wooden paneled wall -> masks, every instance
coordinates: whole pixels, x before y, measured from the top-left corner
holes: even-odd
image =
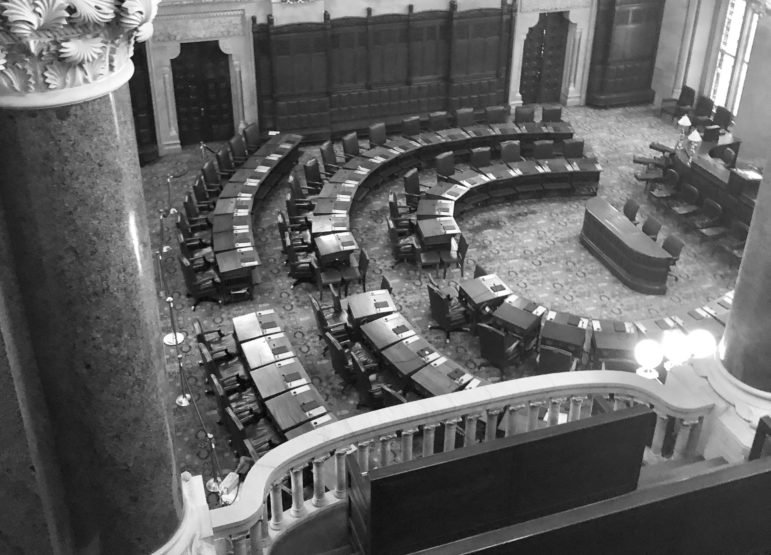
[[[375,121],[398,123],[404,116],[467,106],[478,108],[507,102],[514,6],[503,1],[499,9],[478,9],[459,12],[454,0],[447,11],[414,12],[411,5],[406,14],[371,15],[333,19],[326,12],[324,22],[274,26],[271,16],[267,23],[253,24],[259,116],[262,130],[294,131],[315,139],[363,128]]]

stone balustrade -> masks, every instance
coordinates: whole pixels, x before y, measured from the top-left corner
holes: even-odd
[[[674,445],[672,457],[690,456],[697,449],[702,423],[712,410],[712,401],[677,385],[677,379],[669,379],[666,386],[630,373],[610,371],[584,371],[535,376],[391,407],[349,418],[315,430],[275,448],[258,461],[248,475],[234,504],[210,511],[212,538],[217,553],[263,553],[280,535],[313,513],[343,501],[346,496],[346,454],[355,453],[360,466],[366,470],[433,455],[438,450],[449,451],[539,428],[577,420],[591,415],[594,406],[606,410],[621,410],[639,403],[652,407],[659,417],[650,450],[660,455],[666,437],[668,423],[674,420]]]

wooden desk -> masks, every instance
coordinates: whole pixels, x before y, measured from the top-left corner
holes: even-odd
[[[250,375],[257,392],[261,399],[266,400],[270,399],[278,395],[285,394],[299,387],[305,386],[311,383],[310,378],[302,365],[297,358],[290,358],[285,360],[280,361],[263,366],[250,372]]]
[[[463,185],[444,182],[439,182],[428,190],[425,197],[427,199],[440,199],[452,201],[457,200],[469,191],[469,188]]]
[[[361,332],[368,341],[377,351],[381,351],[397,342],[401,341],[416,334],[415,330],[407,319],[400,313],[395,313],[371,321],[360,326]]]
[[[419,236],[423,245],[428,249],[437,249],[449,246],[453,236],[460,234],[460,229],[455,221],[453,217],[441,217],[438,218],[418,220],[417,225]]]
[[[440,357],[440,354],[422,337],[415,335],[399,342],[381,351],[383,357],[394,369],[399,377],[404,378],[410,377],[413,373]]]
[[[352,202],[352,197],[344,195],[340,195],[335,197],[329,197],[319,198],[313,201],[314,206],[313,213],[315,215],[342,215],[347,216],[349,212]]]
[[[227,182],[218,196],[218,199],[240,198],[252,197],[257,192],[258,186],[251,183]]]
[[[420,199],[416,212],[416,216],[418,220],[427,219],[434,219],[440,217],[452,217],[454,210],[454,202],[449,200],[444,200]]]
[[[263,336],[240,344],[242,352],[250,370],[254,370],[263,366],[274,363],[281,360],[294,357],[292,346],[287,337],[282,331],[275,334]]]
[[[227,232],[212,233],[212,247],[214,252],[216,253],[233,250],[239,248],[253,247],[253,238],[250,232]]]
[[[386,290],[374,290],[376,291],[363,292],[347,297],[348,305],[348,309],[350,320],[354,325],[359,326],[373,319],[396,312],[396,308],[390,293]]]
[[[350,199],[355,193],[357,187],[355,183],[347,182],[326,182],[317,196],[323,198],[335,198],[341,195],[346,196]]]
[[[587,337],[587,330],[571,325],[548,320],[543,323],[540,336],[541,344],[569,351],[574,356],[579,358],[583,355]]]
[[[491,316],[494,322],[514,335],[522,339],[524,343],[529,343],[535,338],[537,338],[541,323],[541,317],[532,312],[516,306],[516,300],[518,297],[514,295],[510,295],[496,309]],[[512,302],[508,301],[513,297]]]
[[[277,333],[281,331],[281,322],[274,309],[268,309],[233,317],[232,322],[234,331],[234,335],[237,341],[241,343],[267,335]]]
[[[350,227],[348,215],[318,215],[314,214],[309,217],[311,224],[311,235],[314,236],[332,233],[337,233],[347,231]]]
[[[277,428],[283,433],[287,432],[303,424],[316,422],[312,427],[316,427],[331,420],[331,418],[326,418],[327,410],[320,395],[313,386],[305,385],[292,390],[287,394],[275,396],[264,403],[266,408]]]
[[[488,308],[491,310],[503,302],[506,297],[513,293],[504,282],[495,274],[489,274],[484,276],[463,281],[459,285],[459,300],[466,305],[473,311],[480,312]]]
[[[251,272],[250,268],[260,265],[259,257],[253,247],[247,247],[234,250],[215,253],[215,262],[223,280],[227,280],[231,277],[249,276]]]
[[[472,389],[486,384],[484,381],[468,373],[458,363],[441,356],[413,374],[410,378],[417,392],[427,397],[440,395],[466,389]]]
[[[669,268],[673,262],[672,257],[625,217],[602,198],[595,197],[587,201],[583,225],[580,236],[581,243],[593,254],[615,275],[626,285],[632,289],[647,294],[665,294]]]
[[[347,264],[351,253],[359,248],[357,243],[352,233],[347,231],[346,232],[326,234],[315,237],[314,242],[319,259],[319,262],[322,267],[342,262]]]

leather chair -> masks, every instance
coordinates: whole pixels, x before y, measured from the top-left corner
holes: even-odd
[[[439,251],[425,251],[420,243],[415,241],[413,252],[413,261],[417,266],[422,278],[422,269],[428,267],[439,267],[441,264],[441,259]]]
[[[179,230],[177,232],[177,239],[181,254],[187,258],[191,263],[196,271],[207,269],[214,263],[214,254],[212,248],[203,244],[202,242],[194,240],[186,240]]]
[[[434,131],[439,131],[450,127],[450,121],[449,114],[445,111],[437,111],[429,114],[428,126],[429,130]]]
[[[294,248],[296,252],[309,252],[312,250],[310,230],[305,229],[300,225],[295,224],[290,226],[286,221],[284,214],[280,210],[277,214],[277,228],[281,239],[282,253],[287,255],[287,246],[290,245]]]
[[[735,221],[726,235],[718,239],[717,243],[717,247],[735,259],[741,261],[749,229],[746,223]]]
[[[247,160],[248,156],[248,152],[246,143],[242,135],[235,135],[228,141],[228,145],[233,162],[237,166],[239,166]]]
[[[538,373],[548,373],[574,371],[577,369],[579,360],[570,352],[566,350],[551,346],[544,345],[540,345],[537,357]]]
[[[320,304],[312,295],[308,295],[318,332],[319,338],[323,338],[324,334],[329,333],[341,344],[350,343],[350,336],[347,319],[339,317],[334,318],[334,306],[322,307]],[[327,312],[332,308],[332,318],[327,318]]]
[[[216,190],[211,196],[205,186],[202,176],[199,175],[194,181],[192,188],[193,196],[196,204],[201,212],[207,213],[214,209],[217,199],[217,194]]]
[[[294,279],[292,289],[302,282],[315,283],[315,272],[312,263],[312,255],[306,254],[299,254],[291,243],[286,246],[287,261],[289,268],[289,276]]]
[[[331,141],[325,141],[319,148],[325,172],[330,175],[340,169],[341,165],[337,158]]]
[[[471,155],[469,161],[469,165],[477,171],[482,171],[482,168],[485,168],[491,165],[491,148],[486,146],[482,147],[478,147],[471,150]]]
[[[659,200],[668,199],[674,197],[678,190],[680,178],[679,173],[675,170],[670,168],[664,171],[662,183],[658,186],[653,188],[649,191],[650,196],[655,200]]]
[[[346,161],[350,160],[360,155],[360,151],[358,137],[357,133],[355,131],[347,134],[342,137],[342,141],[344,157]]]
[[[387,290],[393,297],[393,288],[391,283],[387,276],[383,275],[382,275],[380,284],[379,289],[383,290]]]
[[[232,333],[224,333],[220,327],[212,329],[204,329],[200,320],[196,317],[193,321],[193,332],[197,342],[206,346],[214,359],[223,360],[231,359],[237,356],[237,349],[235,339]]]
[[[250,154],[258,150],[261,145],[261,140],[259,126],[255,123],[251,123],[244,128],[243,135],[248,153]]]
[[[203,246],[210,246],[211,235],[207,221],[200,222],[194,226],[190,224],[185,213],[183,212],[177,212],[176,226],[178,230],[186,240],[192,241]]]
[[[672,98],[663,99],[661,104],[660,113],[669,115],[675,119],[679,119],[683,115],[689,112],[694,105],[696,93],[694,89],[684,84],[679,95],[678,99]]]
[[[311,255],[310,259],[310,263],[313,270],[319,294],[319,299],[323,301],[323,292],[330,284],[340,288],[342,281],[341,272],[333,268],[322,268],[319,263],[315,255]]]
[[[415,254],[414,254],[416,242],[414,236],[402,236],[390,217],[387,221],[389,240],[392,252],[392,256],[396,261],[394,265],[402,262],[413,261]]]
[[[476,124],[475,120],[475,116],[474,109],[469,107],[459,108],[460,109],[455,110],[455,122],[457,127],[462,128],[474,126]]]
[[[672,258],[672,266],[675,266],[680,257],[681,252],[684,246],[684,242],[674,235],[668,235],[662,243],[662,247]],[[680,278],[670,270],[669,275],[672,275],[676,281]]]
[[[420,128],[420,116],[409,116],[402,120],[401,134],[405,137],[411,137],[419,135],[421,131]]]
[[[230,153],[230,149],[226,146],[219,149],[215,155],[218,170],[218,174],[222,180],[226,180],[233,176],[235,172],[235,167]]]
[[[555,106],[553,107],[543,107],[542,110],[541,122],[548,123],[561,122],[562,112],[562,106]]]
[[[709,124],[711,121],[714,104],[713,100],[707,96],[703,95],[699,95],[696,101],[696,103],[692,112],[690,118],[694,126],[700,127]]]
[[[639,204],[633,198],[628,198],[623,208],[623,212],[629,221],[635,224],[638,222],[636,220],[639,209]]]
[[[481,265],[477,264],[475,267],[474,273],[473,277],[476,278],[490,274],[490,272],[487,272]]]
[[[701,196],[698,190],[693,186],[685,182],[680,188],[680,193],[667,205],[671,210],[680,216],[687,216],[696,213],[699,209],[699,205],[701,201]]]
[[[717,106],[712,120],[713,124],[718,126],[722,129],[727,131],[729,127],[733,124],[733,116],[732,112],[725,107],[721,106]]]
[[[514,109],[514,124],[526,123],[535,121],[535,108],[531,106],[516,106]]]
[[[509,114],[509,110],[508,106],[490,106],[485,108],[486,123],[491,124],[501,124],[507,122],[507,118]]]
[[[360,356],[357,352],[350,352],[350,358],[355,388],[358,396],[357,408],[367,408],[375,410],[383,407],[384,403],[384,396],[382,388],[383,383],[378,371],[379,367],[367,366]]]
[[[545,159],[554,158],[554,145],[553,141],[549,140],[537,140],[533,142],[533,153],[532,157],[537,160]]]
[[[358,260],[356,265],[352,264],[347,267],[341,268],[340,272],[342,277],[342,283],[345,288],[345,295],[348,296],[349,286],[352,282],[358,282],[362,287],[362,291],[366,293],[366,280],[369,263],[369,258],[365,250],[361,248],[359,255]]]
[[[657,219],[649,215],[642,224],[641,231],[650,238],[655,242],[662,225]]]
[[[207,189],[221,191],[222,185],[222,177],[218,171],[214,161],[210,159],[208,160],[202,165],[201,170]]]
[[[219,286],[220,282],[218,274],[210,269],[197,273],[190,260],[180,254],[179,261],[187,291],[187,296],[193,298],[194,302],[192,310],[195,310],[198,304],[202,301],[206,300],[221,303],[222,299]]]
[[[519,364],[520,358],[520,342],[516,337],[496,328],[484,323],[481,323],[476,326],[475,331],[479,338],[480,355],[491,365],[497,367],[503,374],[504,368]]]
[[[309,190],[314,191],[314,194],[318,194],[323,187],[325,182],[322,176],[320,166],[318,161],[316,158],[312,158],[303,163],[303,169],[306,185]]]
[[[580,158],[584,156],[584,141],[580,139],[565,139],[562,143],[562,156],[565,158]]]
[[[384,122],[377,122],[369,125],[369,138],[370,148],[377,146],[384,146],[387,141],[387,135],[386,126]]]
[[[450,334],[454,331],[463,331],[468,332],[466,313],[464,308],[459,303],[453,303],[450,295],[446,295],[437,287],[433,283],[428,283],[427,286],[430,304],[431,317],[436,323],[436,325],[429,325],[429,329],[439,329],[445,332],[446,336],[446,342],[450,343]]]
[[[415,215],[410,213],[409,206],[405,205],[400,206],[395,192],[390,190],[388,196],[389,212],[389,216],[397,228],[406,230],[411,232],[415,225],[416,221]]]
[[[721,205],[711,199],[706,199],[699,212],[691,215],[688,221],[692,227],[698,230],[719,226],[724,218],[724,211]]]
[[[199,342],[198,347],[200,357],[199,364],[204,370],[209,381],[210,385],[212,385],[210,377],[215,377],[226,393],[231,393],[242,390],[248,387],[249,382],[248,373],[242,361],[237,357],[214,356],[214,355],[205,343]]]
[[[209,229],[211,225],[206,215],[201,212],[200,207],[196,202],[192,194],[188,192],[183,202],[184,213],[190,226],[204,226]]]
[[[513,140],[500,142],[501,161],[506,164],[514,163],[522,161],[520,142]]]
[[[440,180],[454,183],[457,182],[450,177],[455,173],[455,167],[454,154],[452,151],[448,151],[438,154],[435,158],[435,168],[438,180]]]
[[[457,247],[454,253],[452,249],[441,250],[440,255],[442,266],[444,271],[443,278],[446,278],[447,274],[447,269],[452,265],[456,265],[460,270],[462,279],[464,275],[465,260],[469,245],[462,233],[457,240],[453,237],[452,241],[456,241]]]

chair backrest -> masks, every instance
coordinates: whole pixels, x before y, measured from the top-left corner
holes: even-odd
[[[326,333],[327,329],[327,321],[324,315],[320,305],[318,301],[313,296],[309,294],[308,296],[318,331],[320,335]]]
[[[193,318],[193,326],[194,334],[198,343],[202,343],[208,347],[209,343],[206,338],[206,335],[203,329],[203,326],[198,318]]]
[[[731,168],[735,167],[736,159],[736,153],[732,148],[728,147],[723,150],[721,154],[721,158],[727,168]]]
[[[207,185],[212,186],[220,186],[220,178],[215,165],[214,161],[210,159],[205,162],[204,163],[201,168],[202,174],[205,181]]]
[[[412,168],[405,173],[403,178],[404,188],[405,192],[411,195],[415,195],[417,196],[421,195],[420,185],[419,178],[419,173],[416,168]]]
[[[546,159],[554,157],[554,146],[553,141],[549,140],[537,140],[533,142],[533,157],[536,159]]]
[[[204,203],[212,199],[206,189],[203,177],[200,173],[195,179],[192,187],[195,199],[199,203]]]
[[[510,140],[500,142],[501,160],[505,163],[512,163],[521,161],[520,141]]]
[[[391,218],[398,221],[401,217],[398,206],[396,195],[395,191],[389,191],[388,198],[389,210],[389,214]]]
[[[344,350],[340,343],[334,338],[331,333],[327,332],[323,334],[323,336],[328,350],[330,361],[334,370],[345,382],[350,383],[352,379],[353,375],[348,364],[347,358]]]
[[[400,238],[398,230],[394,224],[390,216],[387,220],[387,223],[389,239],[393,247],[394,246],[398,246]]]
[[[284,234],[288,233],[288,228],[285,216],[281,211],[277,211],[277,227],[280,235],[283,239]]]
[[[384,145],[387,141],[386,126],[384,122],[377,122],[369,125],[369,141],[371,146],[380,146]]]
[[[694,89],[686,85],[683,85],[678,99],[677,104],[681,106],[693,106],[694,100],[695,102],[696,93]]]
[[[451,151],[447,151],[436,156],[435,161],[435,165],[436,173],[441,176],[448,177],[454,174],[455,170],[454,153]]]
[[[639,204],[634,199],[630,198],[624,203],[623,212],[626,217],[630,221],[634,223],[636,219],[639,208]]]
[[[673,258],[675,262],[679,259],[682,250],[684,246],[684,242],[680,239],[674,235],[670,235],[665,238],[662,244],[662,248]]]
[[[469,163],[472,167],[479,168],[488,167],[491,163],[491,148],[488,146],[481,146],[483,147],[472,148]]]
[[[244,161],[248,157],[247,146],[245,141],[242,135],[237,134],[231,138],[228,142],[228,147],[230,148],[231,154],[234,160],[240,163]]]
[[[189,293],[193,294],[193,292],[197,290],[197,280],[195,272],[189,259],[183,255],[179,255],[179,259],[180,265],[186,287]]]
[[[704,125],[702,132],[702,140],[704,143],[713,142],[718,142],[719,140],[721,127],[717,125]]]
[[[430,304],[430,311],[432,319],[437,322],[441,326],[445,326],[449,324],[449,305],[446,301],[440,289],[429,282],[427,286]]]
[[[300,200],[308,200],[308,196],[306,192],[303,188],[298,180],[294,179],[291,174],[287,180],[289,184],[290,191],[293,199]]]
[[[579,158],[583,156],[584,152],[584,141],[581,139],[574,139],[570,138],[563,141],[563,157],[568,158]]]
[[[505,332],[495,328],[486,324],[478,324],[475,330],[479,338],[480,352],[481,356],[495,366],[503,366],[508,362],[507,352],[508,344],[517,340],[514,338],[507,342],[507,338]]]
[[[381,290],[386,290],[391,294],[393,293],[393,289],[390,281],[384,274],[381,278],[380,287]]]
[[[678,172],[675,170],[670,168],[665,171],[663,177],[663,181],[666,186],[672,188],[676,188],[679,184],[680,177]]]
[[[475,120],[474,109],[469,107],[463,107],[465,108],[460,108],[455,111],[455,121],[457,127],[467,127],[471,126],[475,124]]]
[[[560,122],[562,114],[562,106],[553,106],[551,107],[543,107],[541,121],[544,122]]]
[[[684,202],[691,204],[699,204],[700,200],[700,194],[698,190],[692,185],[687,183],[682,185],[682,198]]]
[[[707,117],[711,115],[713,110],[714,104],[713,100],[707,96],[703,95],[699,95],[694,108],[694,114],[697,116],[703,116]]]
[[[243,131],[243,134],[247,149],[250,152],[256,151],[260,147],[260,143],[261,143],[259,126],[257,123],[253,123],[246,126]]]
[[[216,159],[220,172],[224,173],[231,174],[235,172],[235,168],[231,156],[230,149],[227,147],[221,147],[216,153]]]
[[[489,124],[506,123],[507,117],[510,112],[508,105],[505,106],[500,105],[496,106],[490,106],[485,108],[486,122]]]
[[[457,253],[459,261],[463,265],[469,246],[468,242],[466,241],[465,236],[461,234],[458,240],[458,248]]]
[[[183,256],[189,259],[193,257],[193,253],[191,248],[188,245],[181,231],[177,230],[177,238],[180,250]]]
[[[338,164],[337,158],[331,141],[325,141],[320,147],[320,152],[322,159],[323,164],[326,166],[337,166]]]
[[[402,129],[401,131],[402,135],[407,137],[414,136],[420,134],[420,116],[410,116],[403,119],[402,122]]]
[[[343,136],[342,140],[343,150],[347,157],[353,157],[358,156],[360,152],[359,147],[358,136],[355,131],[347,134]]]
[[[185,214],[188,220],[194,220],[202,216],[199,211],[196,202],[189,191],[185,196],[183,203]]]
[[[660,222],[652,216],[649,215],[644,222],[642,228],[642,232],[650,237],[655,240],[662,226]]]
[[[184,212],[177,212],[176,227],[182,234],[185,239],[189,239],[193,237],[193,233],[190,227],[189,222]]]
[[[368,255],[366,251],[362,248],[359,255],[358,262],[358,269],[361,276],[362,281],[366,280],[366,276],[368,269],[370,260]]]
[[[705,216],[711,219],[719,219],[723,217],[724,211],[721,205],[711,199],[706,199],[703,206],[703,212]]]
[[[323,182],[320,169],[319,163],[316,158],[312,158],[303,163],[303,168],[305,179],[307,184],[321,185]]]
[[[475,267],[474,276],[474,278],[478,278],[478,277],[487,275],[489,274],[481,265],[477,264]]]
[[[531,106],[516,106],[514,110],[514,122],[517,123],[534,122],[535,108]]]
[[[713,119],[713,123],[721,128],[726,130],[732,125],[733,121],[733,113],[723,106],[716,106],[715,111]]]
[[[428,126],[431,131],[436,131],[449,128],[449,114],[445,111],[437,111],[429,114]]]
[[[386,407],[397,405],[404,404],[408,402],[406,398],[402,394],[386,384],[382,384],[380,386],[383,396],[383,406]]]
[[[545,371],[548,373],[568,371],[572,369],[574,362],[574,358],[571,352],[565,350],[550,346],[541,345],[538,358],[538,368],[539,372]]]

